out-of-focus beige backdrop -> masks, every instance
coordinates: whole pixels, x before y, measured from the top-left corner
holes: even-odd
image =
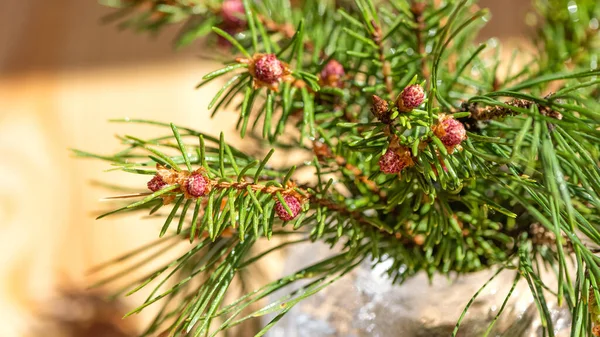
[[[89,283],[84,272],[92,266],[156,237],[157,224],[125,217],[94,221],[93,212],[106,208],[98,200],[111,192],[89,184],[92,179],[131,186],[145,183],[120,173],[101,173],[109,167],[103,162],[73,159],[67,149],[73,147],[98,152],[111,152],[119,147],[113,134],[157,135],[156,128],[107,123],[107,119],[127,117],[175,122],[213,134],[222,130],[229,134],[228,139],[236,139],[232,123],[235,114],[227,111],[210,120],[206,105],[220,85],[216,83],[199,91],[193,89],[205,72],[218,67],[218,63],[201,59],[200,54],[214,54],[213,50],[203,50],[200,44],[175,53],[169,44],[176,30],[172,29],[156,38],[127,31],[119,32],[114,26],[101,26],[98,19],[109,12],[91,0],[2,0],[0,7],[0,337],[26,336],[36,322],[36,313],[65,286],[84,287]],[[492,6],[492,27],[484,29],[484,36],[496,35],[502,38],[521,35],[527,0],[488,0],[483,5]]]

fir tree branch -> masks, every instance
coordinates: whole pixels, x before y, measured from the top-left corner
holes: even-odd
[[[338,155],[334,155],[328,145],[317,141],[313,141],[313,151],[314,153],[320,161],[333,161],[340,167],[342,167],[351,172],[357,180],[363,183],[374,193],[378,194],[380,198],[385,199],[385,195],[380,189],[375,182],[371,180],[357,167],[348,162],[343,156]]]
[[[150,121],[135,121],[172,129],[172,135],[144,140],[130,135],[117,137],[125,148],[109,156],[74,150],[75,155],[109,162],[114,170],[153,176],[146,186],[151,190],[112,198],[116,208],[102,216],[123,212],[149,212],[152,217],[164,219],[159,236],[172,232],[175,239],[160,241],[117,260],[129,264],[100,283],[115,281],[189,238],[185,254],[119,289],[119,293],[133,293],[154,284],[146,301],[132,313],[163,300],[162,308],[144,335],[160,331],[173,334],[215,335],[254,317],[272,314],[277,316],[259,333],[263,333],[301,300],[321,290],[368,258],[375,264],[386,261],[390,282],[399,283],[424,270],[428,275],[472,272],[488,268],[517,268],[520,276],[529,286],[544,323],[543,332],[553,334],[547,303],[550,295],[572,307],[574,331],[585,333],[600,325],[595,316],[598,298],[599,260],[594,254],[600,243],[600,202],[598,70],[589,70],[596,48],[588,33],[599,4],[581,2],[576,12],[567,12],[565,0],[540,11],[552,22],[539,31],[543,50],[532,58],[542,61],[527,65],[500,83],[496,72],[501,60],[494,60],[489,47],[472,41],[488,13],[467,0],[390,2],[356,0],[353,6],[337,1],[306,0],[302,3],[276,0],[210,1],[203,2],[145,1],[145,9],[136,12],[142,1],[117,3],[125,9],[114,17],[130,27],[154,32],[172,23],[186,21],[179,39],[187,44],[212,31],[227,43],[233,57],[223,68],[206,74],[199,86],[229,76],[208,106],[214,113],[230,106],[239,110],[238,128],[242,136],[262,124],[261,138],[280,149],[311,149],[305,139],[311,140],[316,160],[295,164],[316,171],[316,181],[295,187],[295,167],[270,166],[272,152],[261,161],[228,145],[222,135],[217,139],[188,128]],[[267,255],[291,244],[311,240],[339,247],[342,252],[231,301],[224,300],[239,274]],[[249,309],[253,305],[298,280],[309,281],[271,305]],[[248,253],[262,238],[285,237],[284,243],[258,254]],[[542,269],[551,269],[559,287],[550,287]],[[431,72],[426,49],[432,41]],[[299,137],[280,137],[295,128]],[[572,258],[577,269],[574,273],[567,262]],[[132,197],[143,197],[139,202],[125,203]],[[431,85],[426,94],[421,86],[426,81]],[[291,221],[291,230],[280,229]],[[502,304],[511,297],[512,287]]]

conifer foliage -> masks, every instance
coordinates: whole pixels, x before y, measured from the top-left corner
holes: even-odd
[[[127,28],[155,32],[170,24],[182,23],[176,46],[193,43],[215,45],[223,51],[224,66],[205,75],[198,87],[217,80],[222,86],[207,108],[214,113],[227,109],[237,112],[240,137],[261,138],[260,144],[274,149],[260,157],[244,153],[223,140],[189,127],[147,120],[121,120],[167,128],[170,133],[151,139],[121,136],[122,151],[104,156],[76,150],[76,155],[106,160],[120,170],[149,177],[138,194],[116,197],[116,202],[140,198],[117,207],[99,218],[128,211],[164,218],[159,240],[114,261],[125,264],[122,271],[99,282],[104,285],[132,272],[164,251],[186,245],[184,254],[147,275],[137,275],[119,294],[148,291],[148,299],[130,314],[154,304],[161,309],[142,336],[212,336],[248,320],[269,315],[274,318],[257,334],[262,335],[300,301],[329,285],[366,260],[375,265],[387,260],[389,281],[398,284],[417,273],[456,275],[489,269],[515,274],[514,281],[528,283],[547,336],[555,334],[546,298],[552,295],[571,310],[573,337],[599,331],[600,233],[600,102],[598,59],[600,55],[598,27],[600,5],[597,1],[535,0],[537,20],[547,22],[532,39],[538,49],[531,62],[520,68],[514,61],[529,54],[500,59],[496,40],[478,44],[474,38],[491,15],[473,0],[303,0],[103,0],[116,11],[108,18]],[[234,279],[248,277],[250,266],[273,252],[300,242],[327,242],[335,254],[298,271],[229,300]],[[271,163],[273,151],[301,151],[313,158],[283,167]],[[141,263],[127,264],[132,258],[154,249],[159,251]],[[299,181],[296,168],[313,172],[314,179]],[[260,242],[277,237],[283,243],[266,250]],[[541,271],[553,270],[551,281]],[[456,336],[463,315],[457,317]]]

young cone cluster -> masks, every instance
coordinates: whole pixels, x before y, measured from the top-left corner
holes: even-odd
[[[157,169],[158,172],[147,184],[148,189],[154,192],[158,191],[169,185],[179,184],[181,187],[171,192],[176,195],[181,193],[188,199],[196,199],[205,196],[210,193],[213,188],[217,189],[231,187],[239,188],[241,190],[248,187],[271,194],[273,199],[276,200],[274,207],[275,213],[281,220],[286,221],[294,220],[302,209],[302,201],[293,190],[294,184],[289,182],[287,188],[277,188],[265,186],[258,184],[221,184],[208,178],[201,169],[192,172],[169,169],[158,164]],[[287,193],[282,197],[290,211],[290,213],[275,195],[280,192]],[[163,203],[167,204],[173,201],[174,195],[167,195],[163,197]]]
[[[195,199],[206,195],[212,189],[211,182],[205,174],[203,169],[201,169],[191,172],[183,170],[179,171],[172,169],[168,169],[161,165],[157,165],[157,172],[147,184],[148,189],[153,192],[157,192],[167,186],[176,185],[180,187],[173,191],[173,193],[182,192],[187,199]],[[173,199],[173,195],[162,196],[165,204],[170,203]]]

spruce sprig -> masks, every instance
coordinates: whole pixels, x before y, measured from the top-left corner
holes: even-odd
[[[596,44],[589,32],[598,20],[598,6],[594,1],[579,3],[575,15],[571,7],[558,10],[550,2],[536,1],[538,14],[557,23],[539,31],[539,62],[514,70],[506,76],[499,75],[496,40],[478,46],[473,40],[489,14],[470,0],[434,1],[316,1],[243,0],[233,13],[224,13],[227,1],[116,1],[122,22],[139,29],[155,31],[170,23],[187,20],[179,40],[185,45],[204,33],[225,40],[236,57],[227,56],[223,67],[204,76],[198,87],[221,78],[227,78],[207,109],[216,112],[234,104],[239,112],[238,127],[241,136],[260,138],[279,150],[297,149],[312,157],[311,161],[290,160],[289,166],[271,165],[272,151],[262,158],[235,149],[224,141],[183,126],[144,120],[122,120],[168,128],[173,134],[145,140],[130,136],[118,137],[125,149],[113,155],[98,155],[76,150],[75,155],[109,161],[115,169],[135,174],[153,175],[161,185],[150,192],[121,196],[116,199],[141,198],[99,217],[121,212],[148,211],[151,216],[165,218],[158,241],[116,260],[120,263],[154,248],[155,253],[100,281],[100,285],[120,279],[168,250],[185,245],[186,252],[174,261],[124,286],[119,294],[154,288],[133,314],[158,301],[163,306],[144,334],[212,336],[257,316],[276,315],[257,335],[262,335],[298,302],[324,288],[368,258],[374,266],[388,260],[390,282],[400,283],[417,273],[456,275],[492,268],[499,273],[517,270],[511,288],[486,333],[490,332],[519,282],[527,282],[548,336],[554,333],[547,303],[550,295],[571,309],[574,334],[597,331],[600,270],[596,254],[600,241],[600,111]],[[227,302],[237,276],[271,253],[298,243],[317,240],[328,243],[337,254]],[[258,241],[280,237],[284,242],[257,253]],[[315,178],[297,182],[296,169],[312,169]],[[201,193],[191,193],[189,178],[201,175]],[[289,294],[264,307],[263,301],[283,288]],[[557,286],[550,289],[546,268],[553,271]],[[459,319],[453,334],[458,333],[461,321],[478,291]]]

